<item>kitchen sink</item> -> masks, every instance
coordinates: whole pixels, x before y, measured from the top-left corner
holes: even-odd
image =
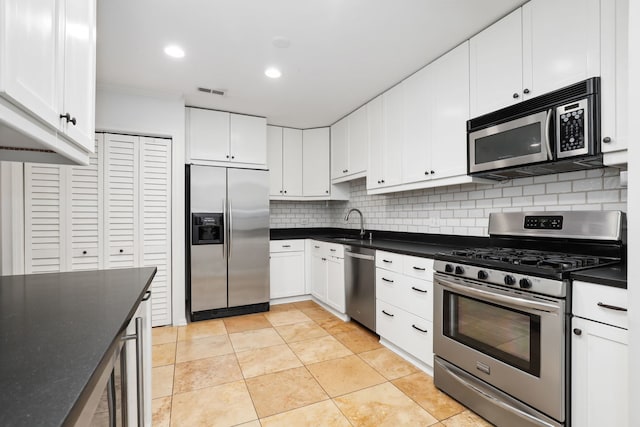
[[[338,237],[336,238],[330,238],[333,240],[341,242],[364,242],[365,240],[366,239],[352,238],[342,237]]]

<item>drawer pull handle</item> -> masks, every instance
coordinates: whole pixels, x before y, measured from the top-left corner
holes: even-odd
[[[413,266],[413,269],[416,270],[421,271],[425,271],[426,269],[427,268],[416,267],[418,266]]]
[[[625,308],[611,305],[600,302],[599,303],[598,301],[597,306],[608,309],[619,311],[627,312],[627,309]]]
[[[414,324],[412,324],[412,327],[417,330],[424,333],[428,333],[428,331],[424,329],[422,329],[418,327]]]
[[[385,259],[383,259],[383,262],[386,263],[392,263],[393,261]]]
[[[322,257],[322,259],[321,257],[322,261],[327,261],[327,258]]]
[[[336,249],[330,249],[331,252],[336,252]]]
[[[427,290],[423,290],[412,286],[413,287],[411,289],[415,290],[415,291],[423,293],[427,293],[428,292]]]
[[[319,249],[320,247],[321,246],[315,245],[314,244],[314,248]]]
[[[289,248],[292,246],[290,245],[282,245],[283,248]]]
[[[389,283],[393,283],[394,281],[390,279],[388,279],[384,277],[382,277],[382,280]]]
[[[387,312],[384,310],[382,310],[382,313],[388,316],[393,317],[394,317],[394,314],[391,314]]]

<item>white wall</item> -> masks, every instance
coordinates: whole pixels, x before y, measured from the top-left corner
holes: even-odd
[[[628,268],[629,314],[630,319],[629,326],[630,343],[629,364],[630,373],[629,380],[629,426],[640,426],[640,412],[635,406],[640,400],[640,364],[636,362],[640,359],[640,289],[637,285],[640,281],[640,270],[633,268]],[[629,194],[628,231],[629,240],[628,253],[629,265],[640,259],[640,222],[637,217],[640,213],[640,146],[630,136],[629,143],[628,159],[629,171],[629,186],[631,190]],[[640,107],[637,102],[640,98],[640,0],[631,0],[629,10],[629,43],[628,47],[629,69],[629,105],[628,118],[640,117]],[[629,136],[636,135],[636,122],[630,118],[628,132]]]
[[[119,133],[127,133],[137,135],[168,137],[172,139],[172,198],[173,202],[172,219],[172,316],[174,325],[186,324],[185,304],[184,233],[184,208],[185,204],[184,189],[185,135],[185,119],[184,100],[180,97],[159,97],[112,87],[98,86],[96,98],[96,130]]]

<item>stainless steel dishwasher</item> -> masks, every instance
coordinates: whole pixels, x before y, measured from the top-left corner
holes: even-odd
[[[356,246],[345,246],[345,280],[346,302],[346,312],[350,317],[371,330],[376,332],[376,312],[375,308],[376,304],[375,281],[375,250]]]

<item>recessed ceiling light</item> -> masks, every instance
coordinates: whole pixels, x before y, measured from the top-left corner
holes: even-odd
[[[165,55],[166,54],[171,57],[176,58],[181,58],[185,56],[185,54],[184,50],[180,47],[176,45],[169,45],[164,48]]]
[[[281,77],[282,74],[280,70],[274,67],[270,67],[265,70],[265,75],[271,78],[275,79]]]

